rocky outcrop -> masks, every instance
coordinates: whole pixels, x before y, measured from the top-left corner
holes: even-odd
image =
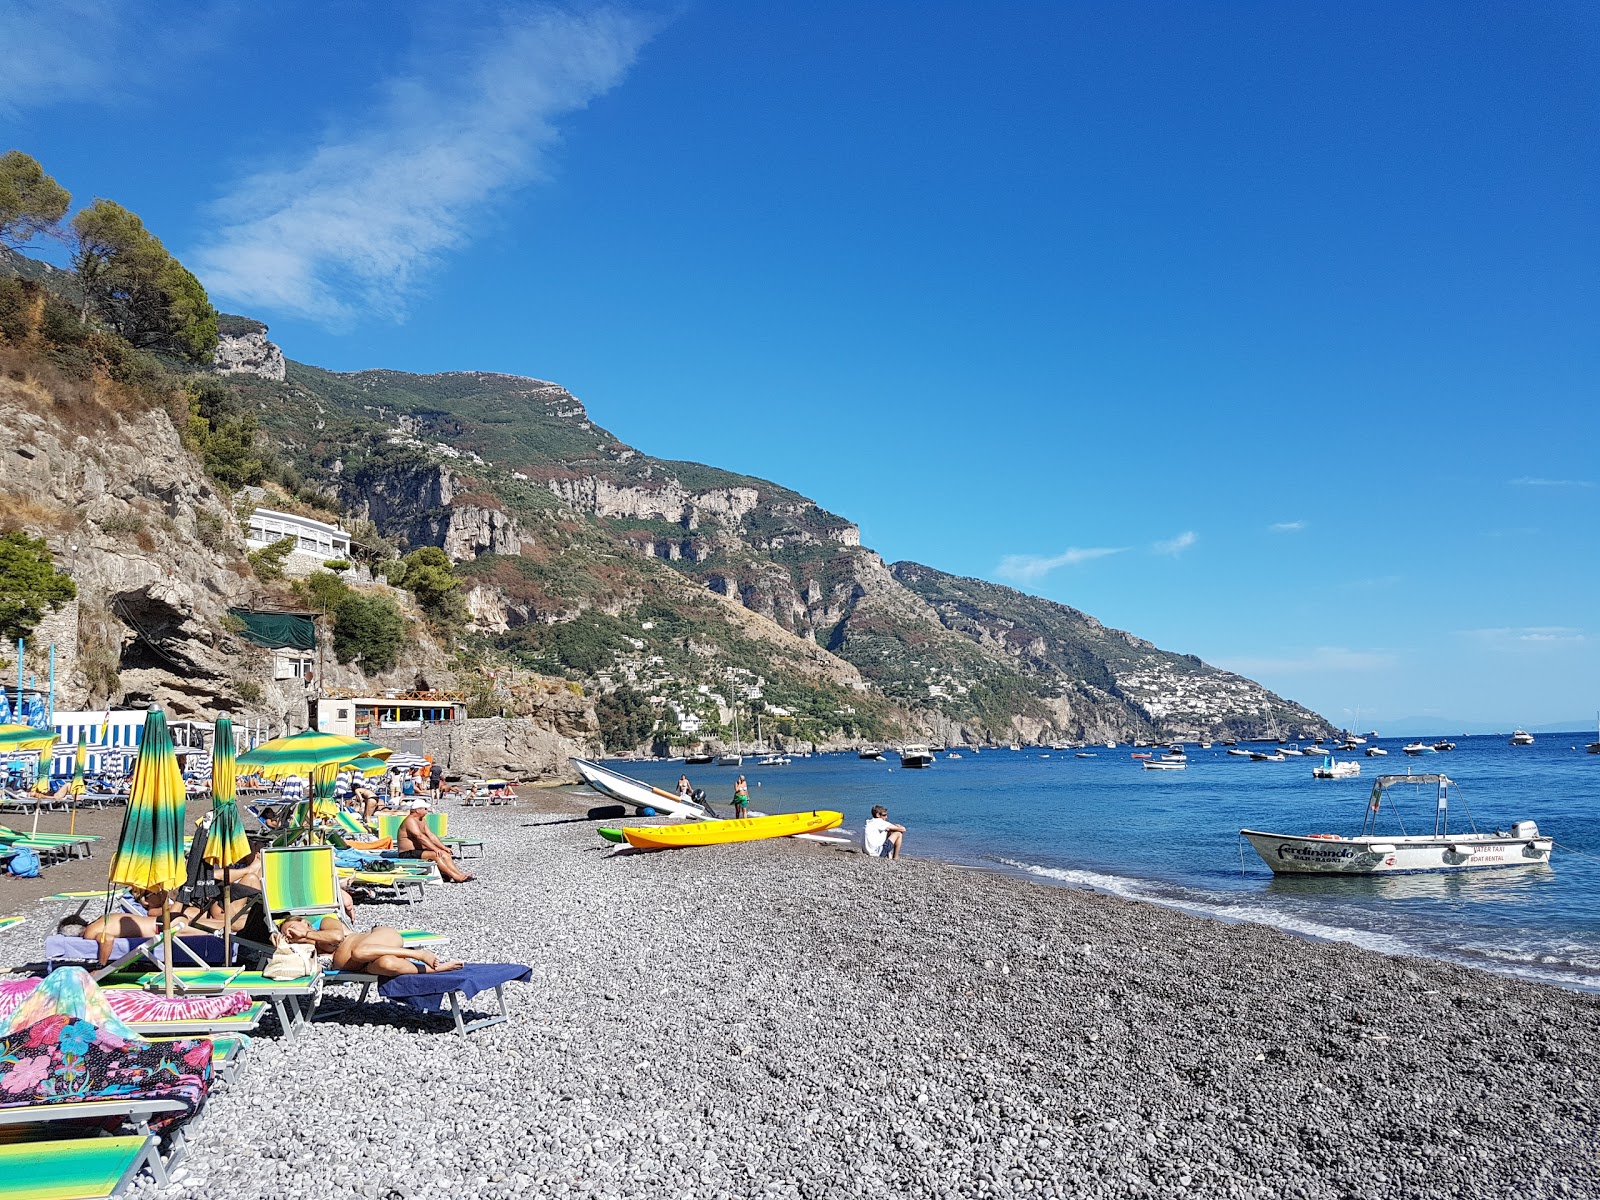
[[[283,381],[286,376],[286,360],[280,348],[266,338],[266,326],[259,329],[237,334],[220,333],[214,357],[213,369],[222,374],[247,373],[275,381]]]
[[[456,562],[486,554],[516,555],[522,551],[522,536],[516,520],[491,497],[462,490],[460,478],[449,468],[420,453],[376,462],[338,480],[342,498],[351,512],[371,520],[386,537],[396,538],[408,547],[437,546]]]
[[[451,778],[577,779],[569,761],[570,757],[598,758],[603,752],[592,702],[564,688],[555,690],[526,717],[473,718],[453,725],[437,725],[426,728],[419,734],[424,753],[432,755]],[[399,747],[402,739],[379,731],[373,740]],[[404,740],[416,739],[418,735],[410,734]]]

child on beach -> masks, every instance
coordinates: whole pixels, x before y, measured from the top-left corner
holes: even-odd
[[[868,857],[887,857],[898,860],[906,827],[887,821],[887,807],[878,805],[872,808],[871,817],[863,828],[863,848]]]
[[[733,805],[735,812],[735,819],[744,818],[747,814],[747,810],[749,802],[749,788],[745,777],[741,774],[736,781],[734,787]]]

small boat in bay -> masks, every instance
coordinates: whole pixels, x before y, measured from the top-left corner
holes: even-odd
[[[1509,740],[1509,744],[1513,746],[1527,746],[1535,744],[1534,736],[1519,728],[1514,730]]]
[[[1388,751],[1383,748],[1375,746],[1368,746],[1364,752],[1367,757],[1379,757],[1388,755]]]
[[[1360,833],[1350,838],[1334,834],[1291,835],[1244,829],[1239,830],[1273,872],[1280,874],[1369,874],[1538,866],[1550,863],[1554,839],[1540,834],[1534,820],[1517,821],[1506,830],[1479,833],[1468,815],[1471,832],[1448,832],[1449,797],[1453,781],[1441,774],[1418,775],[1381,775],[1375,780]],[[1431,834],[1409,834],[1390,794],[1393,789],[1434,789],[1432,800],[1434,822]],[[1401,831],[1398,835],[1380,834],[1377,827],[1386,807]]]
[[[1323,762],[1314,768],[1312,772],[1314,778],[1325,779],[1340,779],[1358,777],[1361,772],[1359,763],[1353,760],[1336,761],[1331,755],[1324,758]]]
[[[1152,759],[1148,758],[1141,764],[1145,770],[1184,770],[1187,765],[1186,760],[1164,757],[1160,759]]]
[[[1227,755],[1247,758],[1251,757],[1252,752],[1247,749],[1241,748],[1237,746],[1233,746],[1226,750]]]
[[[858,752],[858,758],[862,760],[867,760],[882,761],[882,752],[876,748],[872,747],[863,747]]]
[[[932,766],[936,760],[933,752],[925,744],[909,744],[900,749],[900,763],[903,768],[926,768]]]
[[[1418,756],[1428,754],[1432,754],[1437,752],[1433,745],[1421,742],[1414,742],[1406,745],[1402,748],[1404,753],[1413,756]]]

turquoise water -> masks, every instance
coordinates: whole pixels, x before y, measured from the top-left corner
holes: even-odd
[[[1009,871],[1057,884],[1087,886],[1223,919],[1258,921],[1310,936],[1344,940],[1379,950],[1436,957],[1600,992],[1600,756],[1583,753],[1591,732],[1538,735],[1535,746],[1511,748],[1503,736],[1459,738],[1456,751],[1411,758],[1400,752],[1404,739],[1381,739],[1387,758],[1359,758],[1363,774],[1355,780],[1312,780],[1312,757],[1265,764],[1189,747],[1190,766],[1182,772],[1145,771],[1125,747],[1078,760],[1071,752],[987,749],[922,770],[902,770],[892,754],[883,763],[830,754],[763,769],[746,760],[753,809],[776,812],[825,807],[844,811],[847,827],[858,830],[873,803],[887,805],[891,819],[908,827],[906,852]],[[1374,775],[1413,772],[1445,772],[1457,785],[1451,803],[1451,829],[1465,828],[1469,809],[1479,829],[1505,829],[1515,820],[1532,819],[1559,843],[1551,867],[1343,879],[1275,877],[1236,833],[1242,827],[1292,833],[1358,833]],[[616,764],[627,773],[670,789],[683,771],[726,816],[737,769],[668,763]],[[1412,831],[1432,831],[1431,791],[1400,809]]]

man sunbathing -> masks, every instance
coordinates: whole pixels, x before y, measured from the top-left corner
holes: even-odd
[[[280,924],[280,932],[290,942],[310,945],[320,954],[331,954],[334,970],[389,976],[453,971],[462,967],[464,963],[452,960],[441,961],[428,950],[404,947],[399,931],[387,926],[377,926],[366,932],[348,930],[337,917],[323,916],[315,928],[306,918],[290,917]]]
[[[412,806],[396,832],[395,843],[399,858],[419,859],[435,862],[444,880],[461,883],[474,880],[475,876],[458,868],[450,851],[428,827],[426,820],[428,805],[426,801],[416,801]]]
[[[162,910],[167,913],[174,934],[189,933],[216,934],[221,932],[224,915],[220,901],[205,908],[194,905],[181,905],[175,900],[169,901],[165,893],[158,891],[141,895],[137,899],[146,910],[143,914],[119,911],[95,919],[75,935],[98,942],[98,960],[101,967],[109,964],[113,940],[120,938],[143,939],[159,936],[162,932]],[[228,911],[234,933],[242,928],[252,896],[231,896]],[[64,921],[58,932],[69,932]]]

